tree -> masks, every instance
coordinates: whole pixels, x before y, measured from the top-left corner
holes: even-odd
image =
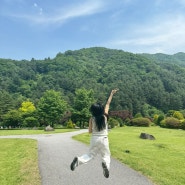
[[[59,52],[56,57],[52,59],[36,60],[34,58],[29,61],[24,60],[20,61],[5,59],[0,59],[0,115],[4,115],[10,110],[17,109],[23,101],[29,98],[34,102],[38,102],[44,92],[52,89],[56,91],[64,92],[64,97],[71,105],[75,96],[75,90],[83,87],[88,90],[89,86],[93,89],[96,99],[102,102],[105,102],[109,90],[115,87],[119,87],[120,91],[111,104],[112,109],[117,110],[128,110],[134,114],[141,112],[143,116],[147,115],[151,116],[157,112],[152,108],[163,111],[165,113],[169,110],[180,110],[185,109],[185,71],[184,69],[185,63],[183,58],[185,54],[179,58],[175,55],[169,55],[157,54],[153,55],[141,54],[134,54],[122,51],[98,47],[91,48],[72,51],[68,51],[63,54]],[[149,107],[142,106],[148,104]]]
[[[10,110],[14,108],[13,99],[11,95],[9,93],[5,91],[0,91],[0,116],[6,113]]]
[[[25,101],[20,105],[22,106],[18,109],[22,112],[26,112],[24,113],[29,112],[34,112],[36,109],[33,103],[29,101]]]
[[[38,127],[39,125],[38,120],[36,118],[32,117],[26,117],[23,122],[23,126],[28,127]]]
[[[21,115],[19,111],[17,110],[11,110],[3,116],[3,126],[10,127],[19,127],[21,122]]]
[[[145,103],[142,108],[142,115],[145,117],[152,117],[156,114],[158,114],[158,115],[163,113],[163,112],[150,105]]]
[[[90,116],[90,114],[89,109],[94,100],[93,95],[93,90],[87,90],[83,88],[82,89],[78,89],[75,91],[75,95],[74,106],[73,115],[72,117],[75,122],[79,122],[81,124],[78,126],[83,127],[84,127],[84,124],[86,121],[87,123]]]
[[[21,107],[17,110],[19,111],[22,118],[22,120],[20,124],[20,126],[27,127],[32,127],[32,125],[37,126],[38,126],[38,119],[36,117],[36,108],[32,102],[28,100],[23,102],[22,101]],[[36,121],[32,121],[35,123],[31,124],[30,117],[31,119],[31,120],[35,120]]]
[[[53,127],[55,123],[57,123],[63,114],[66,110],[67,106],[67,104],[62,98],[60,92],[58,92],[53,90],[49,90],[44,93],[44,94],[40,99],[38,103],[37,110],[39,118],[40,116],[40,121],[45,125],[50,125]]]

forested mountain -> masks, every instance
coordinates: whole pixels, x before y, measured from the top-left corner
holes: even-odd
[[[160,53],[154,54],[141,54],[144,56],[156,62],[161,63],[166,63],[177,64],[181,66],[185,67],[185,53],[181,52],[177,53],[173,55],[169,55]]]
[[[24,60],[18,61],[7,59],[0,59],[0,107],[2,113],[17,107],[24,100],[28,98],[29,99],[36,104],[38,100],[43,94],[47,90],[51,89],[62,92],[67,102],[71,105],[73,105],[75,90],[83,87],[86,89],[93,89],[95,97],[95,99],[104,103],[111,89],[116,87],[120,89],[119,93],[115,96],[111,107],[115,110],[121,110],[125,109],[131,111],[135,114],[143,111],[145,106],[149,106],[154,107],[164,112],[172,109],[177,110],[185,109],[185,53],[178,53],[174,55],[170,55],[158,54],[154,55],[144,54],[135,54],[118,50],[96,47],[90,48],[73,51],[67,51],[64,53],[58,53],[54,59],[47,58],[43,60],[37,60],[33,59],[30,61]],[[1,109],[2,108],[1,107],[7,105]]]

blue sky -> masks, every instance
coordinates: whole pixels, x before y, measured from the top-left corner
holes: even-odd
[[[173,54],[179,52],[185,52],[185,0],[0,0],[0,58],[7,58],[20,60],[25,59],[30,60],[31,58],[42,59],[49,57],[54,58],[58,52],[64,52],[68,50],[77,50],[83,48],[95,47],[96,46],[122,50],[134,53],[158,53]]]

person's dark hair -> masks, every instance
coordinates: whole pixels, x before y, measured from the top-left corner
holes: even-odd
[[[103,105],[99,103],[96,103],[92,105],[91,104],[90,111],[95,118],[96,125],[99,131],[103,130],[106,126],[105,122],[104,111],[104,107]]]

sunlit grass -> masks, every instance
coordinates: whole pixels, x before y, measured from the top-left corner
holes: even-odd
[[[0,136],[15,135],[25,135],[40,134],[48,134],[57,133],[61,133],[75,131],[77,130],[73,129],[56,129],[53,131],[44,131],[44,129],[42,130],[27,130],[29,129],[21,130],[12,130],[14,129],[10,130],[1,130],[0,128]]]
[[[36,140],[26,139],[0,139],[0,184],[3,185],[40,185],[41,183],[38,166],[38,157],[37,146],[37,142]]]
[[[38,166],[38,153],[37,142],[36,140],[28,139],[2,139],[1,137],[0,142],[0,185],[40,185],[41,183]],[[42,134],[61,133],[75,131],[77,130],[73,129],[55,129],[55,131],[33,130],[0,130],[0,136],[15,135],[23,135]]]
[[[185,177],[184,173],[185,165],[185,133],[183,130],[179,130],[165,129],[157,127],[123,127],[121,128],[116,128],[111,130],[109,134],[110,147],[111,151],[113,157],[119,160],[123,163],[129,166],[147,176],[154,182],[159,185],[185,185]],[[155,140],[145,140],[139,138],[141,131],[152,135],[157,139]],[[74,137],[76,139],[89,144],[89,134],[82,134]]]

